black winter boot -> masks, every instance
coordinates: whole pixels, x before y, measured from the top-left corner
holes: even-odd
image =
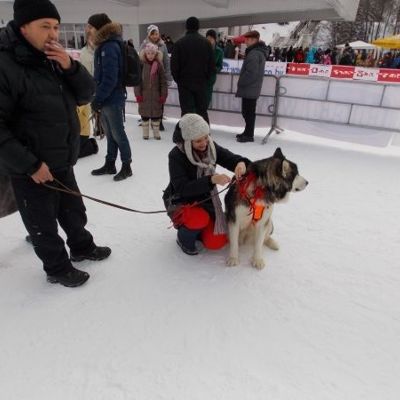
[[[241,143],[248,142],[254,142],[254,136],[252,136],[245,134],[241,134],[243,135],[238,135],[236,138],[237,142],[243,142]]]
[[[115,161],[112,161],[106,160],[104,166],[98,169],[93,170],[91,173],[92,175],[96,176],[110,174],[114,175],[116,172]]]
[[[86,272],[78,270],[71,266],[71,267],[66,270],[54,275],[47,275],[47,281],[51,283],[59,283],[64,286],[69,287],[77,287],[82,285],[89,279],[90,275]]]
[[[96,261],[100,261],[109,257],[111,253],[111,249],[108,247],[104,247],[96,246],[91,252],[84,254],[72,254],[71,252],[70,257],[71,261],[76,262],[80,262],[86,260]]]
[[[132,176],[132,170],[130,164],[130,162],[124,162],[123,164],[122,162],[122,167],[120,171],[117,175],[114,176],[114,181],[121,181],[131,176]]]
[[[163,120],[161,117],[159,128],[160,131],[165,131],[165,128],[163,124]]]

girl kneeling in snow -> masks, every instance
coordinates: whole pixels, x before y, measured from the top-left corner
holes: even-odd
[[[143,139],[149,139],[150,121],[152,126],[154,138],[160,141],[160,123],[163,111],[163,105],[167,99],[168,91],[167,83],[164,68],[162,64],[162,54],[154,44],[148,43],[140,53],[140,57],[142,64],[142,80],[139,86],[135,86],[134,90],[137,102],[139,105],[139,113],[142,119]]]
[[[210,136],[209,126],[203,118],[196,114],[186,114],[181,119],[174,133],[174,141],[177,145],[169,152],[169,166],[170,182],[164,193],[163,198],[167,211],[178,231],[177,236],[177,243],[186,254],[193,255],[199,254],[195,244],[196,240],[201,240],[205,248],[214,250],[222,248],[227,242],[227,228],[224,214],[216,185],[226,186],[232,179],[224,174],[217,174],[215,170],[217,164],[235,173],[236,177],[240,178],[246,172],[246,168],[250,161],[246,158],[234,154],[214,142]],[[196,205],[197,201],[202,203]]]

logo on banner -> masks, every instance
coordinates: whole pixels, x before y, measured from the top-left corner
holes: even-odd
[[[281,76],[286,74],[287,67],[287,63],[277,62],[267,62],[265,65],[265,69],[264,74],[267,75]]]
[[[380,69],[379,72],[378,77],[378,81],[381,82],[385,82],[400,83],[400,70],[396,69]]]
[[[289,63],[288,66],[288,72],[286,73],[293,75],[297,75],[308,76],[310,71],[310,64],[303,64],[293,63]]]
[[[368,68],[362,67],[355,67],[355,70],[353,78],[355,80],[375,81],[376,82],[378,78],[379,73],[379,69]]]
[[[332,78],[345,79],[353,79],[354,75],[355,67],[349,66],[334,65],[332,68],[331,76]]]
[[[324,77],[329,78],[331,75],[332,66],[330,65],[311,65],[310,68],[309,75],[312,76]]]

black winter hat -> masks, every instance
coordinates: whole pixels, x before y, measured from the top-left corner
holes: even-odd
[[[14,8],[14,21],[18,27],[33,21],[44,18],[52,18],[58,20],[60,23],[61,18],[54,4],[47,0],[15,0],[13,8]]]
[[[210,37],[208,36],[212,37],[215,40],[217,40],[217,34],[215,30],[211,29],[209,29],[206,33],[206,37]]]
[[[200,27],[200,23],[197,17],[191,17],[186,20],[186,29],[189,30],[194,31],[198,31]]]
[[[105,13],[101,13],[99,14],[95,14],[89,17],[88,22],[88,24],[92,26],[96,29],[98,30],[100,29],[107,24],[112,22],[110,18]]]

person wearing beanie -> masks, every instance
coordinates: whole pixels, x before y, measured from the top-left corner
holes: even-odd
[[[104,26],[112,22],[108,15],[104,13],[99,13],[101,14],[95,14],[89,17],[87,24],[92,27],[97,31],[101,29]]]
[[[235,173],[237,179],[246,173],[246,169],[250,162],[247,158],[234,154],[214,142],[210,135],[210,129],[208,124],[200,115],[189,113],[183,116],[179,122],[174,133],[174,141],[177,145],[169,152],[169,171],[170,181],[164,193],[163,198],[166,209],[177,230],[177,243],[184,253],[191,255],[199,254],[195,241],[200,240],[205,248],[215,250],[222,248],[227,242],[227,230],[225,217],[218,193],[217,185],[224,186],[231,182],[231,177],[216,172],[216,164]],[[195,202],[202,202],[201,204],[193,206]]]
[[[222,49],[217,45],[217,35],[215,30],[211,29],[206,32],[206,38],[210,43],[212,47],[214,52],[216,71],[212,75],[208,82],[207,91],[207,101],[208,107],[210,107],[212,99],[213,88],[215,84],[217,78],[217,74],[221,71],[223,67],[223,63],[224,53]]]
[[[245,127],[244,132],[235,136],[238,142],[253,142],[256,116],[256,109],[257,101],[261,93],[265,71],[265,65],[269,52],[267,47],[263,41],[260,41],[260,35],[258,31],[250,31],[244,35],[247,48],[245,54],[245,59],[241,69],[237,87],[236,97],[242,98],[242,115],[245,121]]]
[[[170,59],[165,41],[161,38],[158,26],[152,24],[147,27],[147,36],[142,43],[140,47],[140,52],[144,50],[145,46],[150,43],[156,45],[158,49],[162,54],[162,62],[164,71],[168,86],[171,86],[173,80],[171,72]],[[160,122],[160,131],[164,131],[165,129],[163,124],[164,104],[162,106],[162,112]]]
[[[19,211],[37,255],[42,262],[48,281],[70,287],[80,286],[88,280],[90,275],[73,267],[71,261],[100,260],[109,257],[111,248],[96,246],[92,236],[85,228],[87,221],[86,211],[82,198],[52,190],[44,185],[64,185],[75,191],[79,191],[73,168],[78,158],[80,129],[75,107],[91,102],[96,85],[89,73],[79,62],[72,60],[58,41],[60,16],[54,4],[47,0],[15,0],[14,5],[14,18],[0,34],[0,175],[10,177]],[[65,232],[70,252],[66,251],[63,239],[58,235],[58,223]]]
[[[124,118],[126,95],[126,90],[123,84],[124,66],[124,58],[123,54],[124,44],[122,38],[122,26],[117,23],[113,23],[106,14],[94,14],[88,18],[88,24],[94,33],[94,44],[96,48],[94,56],[94,77],[97,85],[94,99],[91,105],[93,112],[98,114],[107,139],[107,152],[103,166],[90,172],[95,176],[106,175],[114,175],[114,181],[122,181],[133,175],[131,166],[132,160],[132,155],[129,141],[125,131]],[[116,161],[119,151],[122,164],[121,169],[117,174]]]
[[[188,113],[196,113],[202,116],[208,123],[209,121],[207,110],[208,106],[207,93],[208,84],[212,77],[216,72],[214,51],[208,40],[198,33],[199,25],[199,20],[194,17],[190,17],[186,22],[187,34],[177,41],[174,45],[171,58],[171,69],[173,77],[178,86],[180,107],[182,116]]]
[[[168,88],[165,73],[163,66],[162,59],[163,55],[156,45],[152,43],[147,43],[139,54],[142,67],[142,76],[141,83],[133,89],[140,109],[138,110],[142,120],[143,139],[149,140],[150,122],[152,126],[154,138],[160,141],[160,122],[162,117],[163,107],[168,94]]]

